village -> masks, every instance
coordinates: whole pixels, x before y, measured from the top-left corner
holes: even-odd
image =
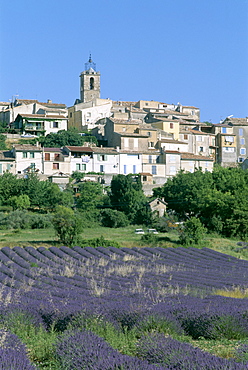
[[[68,107],[64,104],[54,103],[48,99],[46,103],[36,100],[14,99],[10,102],[0,102],[0,123],[8,128],[7,138],[11,144],[8,150],[0,150],[0,175],[7,171],[20,177],[26,176],[29,172],[35,172],[41,180],[49,180],[56,183],[63,189],[68,182],[71,174],[76,171],[84,173],[86,180],[97,181],[103,184],[109,185],[113,176],[119,174],[140,174],[145,195],[151,195],[154,188],[161,186],[170,178],[174,176],[181,170],[192,173],[197,169],[212,172],[215,163],[225,167],[235,167],[240,166],[245,170],[248,166],[248,162],[246,153],[248,149],[248,118],[236,118],[229,116],[219,123],[201,122],[199,108],[192,106],[154,101],[140,100],[136,102],[128,101],[114,101],[110,99],[101,99],[100,94],[100,74],[97,70],[95,64],[90,56],[84,70],[80,75],[80,99],[76,99],[73,106]],[[86,140],[83,146],[44,147],[39,141],[40,137],[72,129],[76,130],[82,136],[90,133],[89,137],[95,136],[99,145]]]

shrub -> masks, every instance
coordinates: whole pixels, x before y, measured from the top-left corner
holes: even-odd
[[[129,223],[127,216],[122,212],[116,210],[110,209],[105,209],[101,211],[101,222],[104,227],[116,228],[123,227],[127,226]]]
[[[11,212],[3,217],[0,217],[0,228],[3,229],[25,229],[30,227],[30,217],[28,211],[24,210],[20,210],[16,210]]]
[[[141,236],[141,241],[148,244],[152,244],[156,245],[158,242],[158,237],[155,235],[151,233],[148,233]]]
[[[62,206],[58,206],[54,215],[52,219],[52,223],[57,234],[59,238],[59,241],[68,246],[71,246],[77,242],[80,231],[81,233],[82,225],[80,219],[74,212],[72,209]]]
[[[50,214],[39,214],[34,213],[30,214],[30,225],[32,229],[41,229],[48,228],[52,226],[52,215]]]
[[[191,218],[185,222],[184,226],[181,231],[181,233],[179,237],[179,240],[181,244],[186,245],[199,244],[201,240],[202,240],[206,232],[206,230],[199,219],[195,217]]]
[[[79,245],[82,247],[94,247],[92,248],[101,247],[110,247],[121,248],[121,246],[118,242],[110,240],[105,239],[102,235],[100,238],[87,239],[83,239],[79,241]]]

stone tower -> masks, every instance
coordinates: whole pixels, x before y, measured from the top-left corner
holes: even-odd
[[[85,69],[80,75],[80,98],[81,102],[88,102],[93,100],[96,98],[100,98],[100,72],[96,72],[96,64],[92,61],[91,56],[91,54],[87,63],[85,63]]]

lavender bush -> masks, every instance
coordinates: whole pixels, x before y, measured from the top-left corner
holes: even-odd
[[[139,369],[148,370],[165,370],[166,368],[161,366],[157,366],[150,364],[146,361],[120,354],[120,353],[111,347],[101,338],[89,331],[81,331],[79,332],[72,332],[66,333],[61,337],[60,337],[56,347],[56,352],[57,358],[60,364],[60,370],[108,370],[112,369],[127,370],[135,370]]]
[[[191,345],[187,343],[182,343],[169,337],[166,337],[162,334],[155,334],[141,338],[137,346],[137,353],[139,357],[151,363],[164,365],[167,369],[190,370],[200,370],[204,369],[211,370],[221,369],[226,370],[243,370],[247,369],[247,365],[238,363],[232,360],[228,360],[216,357],[204,352],[197,348],[195,348]]]
[[[5,330],[1,329],[0,332],[0,370],[34,370],[37,368],[31,364],[27,356],[25,347],[17,336]]]

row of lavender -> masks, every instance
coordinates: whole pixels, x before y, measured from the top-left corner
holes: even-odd
[[[60,361],[61,370],[78,370],[82,369],[89,370],[108,370],[112,369],[133,370],[141,369],[146,370],[201,370],[205,369],[212,370],[220,369],[225,370],[243,370],[247,369],[247,364],[243,362],[238,363],[233,360],[222,359],[211,355],[191,346],[190,344],[180,342],[169,337],[159,334],[145,336],[140,339],[137,346],[137,354],[138,358],[123,355],[112,348],[101,338],[89,331],[75,331],[66,333],[62,336],[56,349],[56,353]]]
[[[165,286],[183,287],[204,289],[209,292],[214,288],[223,288],[246,287],[248,278],[248,261],[244,261],[206,249],[199,250],[191,248],[187,249],[181,248],[174,249],[152,248],[137,249],[95,248],[83,248],[75,247],[71,249],[66,247],[45,249],[46,248],[27,248],[23,249],[17,247],[12,250],[8,248],[1,248],[0,253],[0,261],[3,265],[0,269],[0,281],[8,283],[9,279],[17,281],[23,281],[23,277],[36,281],[43,281],[42,270],[50,266],[53,281],[61,280],[61,276],[67,276],[64,271],[65,262],[73,268],[72,279],[68,279],[68,284],[76,285],[85,283],[87,289],[86,279],[82,274],[82,266],[87,264],[96,270],[95,279],[100,283],[104,274],[109,288],[114,290],[116,285],[121,284],[125,286],[137,276],[137,271],[143,268],[142,282],[145,287],[154,287],[155,280]],[[116,273],[118,265],[122,267],[130,263],[132,259],[136,261],[133,271],[129,270],[127,274]],[[103,258],[107,261],[103,266],[97,262]],[[35,280],[34,273],[33,265],[37,266]],[[40,278],[36,277],[40,271]]]
[[[12,312],[22,312],[31,318],[36,325],[44,325],[48,330],[52,325],[56,330],[65,331],[70,323],[78,317],[85,319],[94,316],[111,323],[120,331],[130,331],[135,328],[141,333],[149,329],[156,329],[160,326],[166,326],[168,332],[191,335],[195,339],[201,337],[212,339],[220,338],[241,339],[248,337],[248,299],[240,300],[209,295],[213,289],[238,286],[244,289],[248,286],[247,272],[248,261],[243,261],[206,249],[199,250],[191,248],[166,249],[158,248],[131,249],[99,248],[37,248],[16,248],[1,248],[0,253],[0,270],[1,294],[0,317],[4,322]],[[152,368],[148,358],[140,353],[140,357],[147,361],[140,368]],[[194,293],[201,292],[202,297],[192,296],[185,292],[191,292],[194,287]],[[120,369],[131,368],[131,362],[127,365],[118,365]],[[228,362],[226,366],[237,366]],[[224,363],[222,368],[231,369],[236,367],[224,367]],[[160,362],[169,368],[164,360]],[[180,348],[180,353],[185,350]],[[165,343],[166,348],[170,345]]]

